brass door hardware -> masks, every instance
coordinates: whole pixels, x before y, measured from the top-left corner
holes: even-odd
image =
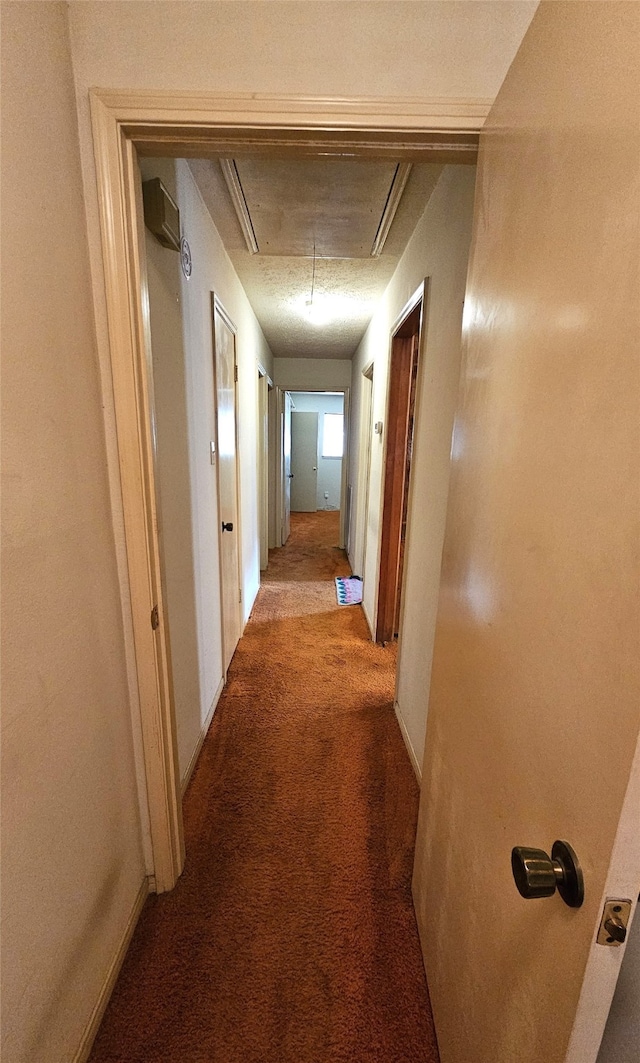
[[[597,944],[619,947],[626,939],[632,903],[630,899],[607,899],[605,903],[597,937]]]
[[[571,846],[566,842],[558,840],[553,843],[551,856],[542,850],[524,847],[516,847],[512,850],[511,861],[512,870],[517,889],[523,897],[528,899],[552,896],[557,891],[568,906],[577,908],[582,905],[584,898],[584,887],[582,871],[577,857]]]

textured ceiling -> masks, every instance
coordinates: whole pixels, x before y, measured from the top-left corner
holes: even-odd
[[[250,214],[260,253],[266,255],[309,256],[315,243],[318,256],[349,258],[369,256],[397,165],[392,162],[332,159],[328,164],[315,159],[289,161],[244,157],[235,162]]]
[[[275,160],[244,156],[234,162],[259,253],[250,252],[218,160],[189,160],[192,172],[275,357],[351,358],[365,331],[374,310],[429,199],[443,167],[436,164],[413,166],[381,254],[371,258],[371,248],[387,202],[397,164],[387,161],[328,159]],[[313,285],[313,320],[307,307]],[[313,253],[316,246],[315,277]]]

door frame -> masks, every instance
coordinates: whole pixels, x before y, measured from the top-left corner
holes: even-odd
[[[392,430],[397,429],[397,424],[392,425],[392,405],[394,381],[393,371],[394,349],[399,340],[404,339],[399,334],[412,315],[419,309],[418,331],[407,338],[417,337],[417,378],[414,411],[414,430],[419,415],[420,381],[424,350],[428,293],[428,280],[425,280],[413,294],[396,319],[390,332],[390,340],[384,430],[385,435],[384,460],[384,471],[381,496],[377,591],[375,607],[375,641],[385,643],[394,638],[395,616],[398,594],[402,595],[402,587],[398,585],[398,570],[400,547],[401,520],[407,490],[411,485],[405,485],[404,475],[406,467],[407,441],[405,432],[402,468],[402,495],[396,499],[395,494],[390,498],[390,488],[398,487],[400,477],[396,465],[391,471],[389,465],[389,449],[392,444]],[[406,513],[410,507],[410,498],[406,498]],[[400,518],[395,530],[396,517]]]
[[[284,449],[286,405],[286,389],[276,385],[275,390],[276,430],[277,436],[276,461],[276,547],[280,548],[285,544],[284,529],[286,508],[285,501],[285,470]]]
[[[369,506],[373,425],[373,394],[375,363],[371,360],[361,372],[361,388],[360,433],[357,478],[358,486],[358,511],[361,515],[359,528],[354,528],[353,561],[358,564],[364,580],[366,562],[368,517]]]
[[[269,398],[269,392],[274,386],[267,370],[259,363],[257,367],[258,379],[257,411],[258,425],[257,438],[259,519],[260,559],[260,568],[261,572],[265,571],[268,565],[269,537]]]
[[[347,549],[345,540],[347,524],[347,493],[350,447],[350,387],[279,386],[279,391],[282,397],[287,393],[295,393],[322,394],[330,391],[334,393],[343,395],[344,441],[341,472],[340,515],[339,548]],[[279,465],[278,493],[280,501],[280,511],[282,515],[284,503],[284,472],[282,456],[283,452],[283,426],[281,421],[279,450],[280,454]]]
[[[119,467],[112,472],[121,489],[128,578],[123,594],[122,609],[132,617],[133,645],[132,682],[137,687],[144,749],[144,771],[149,812],[154,885],[159,893],[174,887],[184,864],[181,799],[166,614],[162,589],[163,563],[157,528],[155,421],[149,319],[140,236],[143,231],[141,194],[136,182],[137,153],[170,157],[217,157],[244,152],[298,156],[325,153],[449,163],[475,163],[480,130],[491,106],[489,100],[294,97],[244,94],[230,95],[153,91],[141,93],[92,89],[89,94],[96,170],[99,229],[102,245],[109,356]],[[152,627],[151,617],[158,611],[159,625]]]

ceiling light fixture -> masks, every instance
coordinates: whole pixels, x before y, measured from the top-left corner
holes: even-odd
[[[374,311],[369,299],[363,298],[358,298],[338,292],[316,291],[316,265],[317,259],[316,246],[314,240],[311,286],[308,296],[300,293],[291,300],[291,304],[308,324],[318,327],[332,324],[340,320],[351,322],[358,318],[369,316]]]

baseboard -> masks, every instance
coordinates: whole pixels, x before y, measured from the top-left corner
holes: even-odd
[[[404,742],[406,748],[419,785],[421,785],[422,775],[421,767],[412,746],[409,735],[399,710],[399,706],[396,700],[394,703],[394,709],[399,725]]]
[[[214,715],[218,702],[225,684],[225,677],[223,676],[220,682],[213,699],[212,704],[208,713],[184,776],[181,782],[181,796],[184,796],[192,775]]]
[[[140,887],[123,934],[117,949],[110,964],[99,996],[83,1034],[78,1048],[73,1058],[73,1063],[85,1063],[88,1059],[101,1022],[123,963],[131,940],[149,891],[149,883],[146,876]]]
[[[365,606],[363,601],[362,605],[362,609],[369,629],[372,641],[376,642],[375,641],[375,634],[373,625],[371,619]]]

